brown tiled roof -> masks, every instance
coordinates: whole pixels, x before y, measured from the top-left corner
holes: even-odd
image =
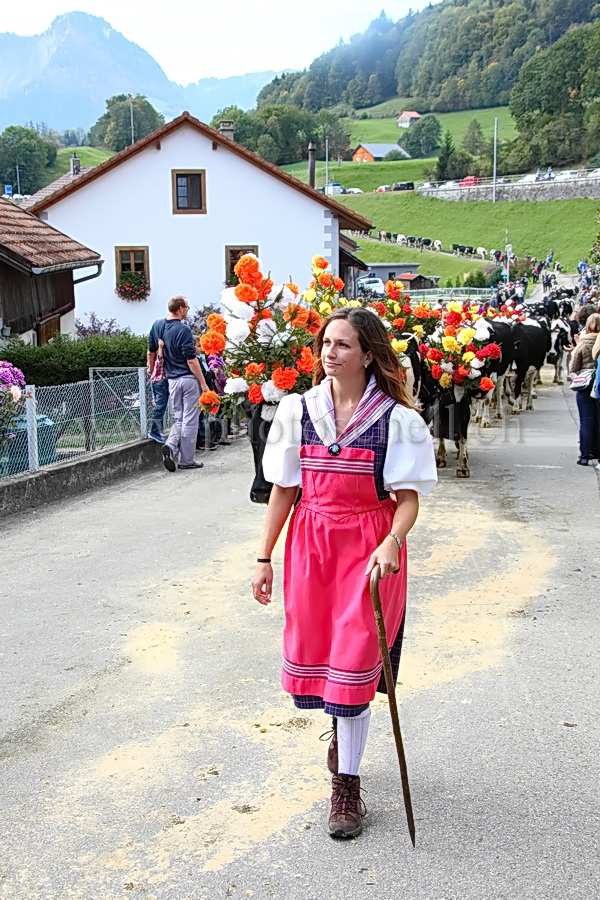
[[[82,176],[72,179],[64,186],[28,206],[32,212],[38,213],[94,180],[144,150],[150,145],[183,126],[189,125],[216,143],[224,146],[258,167],[334,212],[338,215],[340,227],[353,231],[369,231],[372,225],[370,221],[334,200],[328,195],[322,194],[276,166],[192,116],[187,111],[127,148],[117,153],[106,161],[94,167]]]
[[[61,176],[43,188],[38,191],[30,197],[22,201],[20,205],[22,209],[28,209],[44,200],[48,197],[77,180],[94,167],[81,167],[77,175],[73,175],[69,172]]]
[[[70,238],[10,201],[0,199],[0,254],[4,260],[21,268],[43,268],[55,266],[62,266],[75,268],[94,263],[100,259],[100,255]]]

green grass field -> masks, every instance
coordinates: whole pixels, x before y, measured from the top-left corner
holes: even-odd
[[[485,247],[489,250],[505,246],[506,232],[516,255],[522,257],[528,252],[538,257],[545,256],[551,248],[565,271],[574,271],[581,255],[587,255],[594,241],[598,201],[581,199],[538,202],[503,202],[497,203],[448,201],[425,197],[412,193],[346,195],[335,198],[372,221],[375,229],[440,239],[446,249],[456,242]]]
[[[342,161],[341,166],[336,162],[330,163],[329,170],[329,182],[340,182],[347,188],[352,187],[359,188],[364,191],[375,191],[379,185],[392,184],[398,181],[412,181],[416,183],[423,181],[423,165],[435,165],[436,159],[421,159],[374,163],[354,163],[350,161]],[[309,179],[307,162],[301,162],[281,167],[287,172],[305,182]],[[325,162],[319,161],[316,165],[316,187],[322,186],[325,182]]]
[[[485,267],[485,264],[478,260],[451,257],[430,251],[411,250],[407,248],[366,240],[359,240],[360,249],[356,254],[362,260],[369,263],[388,262],[395,267],[404,263],[419,263],[419,274],[440,276],[440,286],[444,286],[448,277],[455,281],[457,275],[464,279],[466,274],[475,272]]]
[[[68,147],[59,150],[54,165],[46,170],[44,174],[44,186],[50,183],[62,175],[66,174],[70,169],[70,159],[74,153],[79,157],[82,167],[94,166],[99,164],[110,158],[114,154],[110,151],[89,147]]]
[[[458,147],[461,143],[470,121],[476,118],[480,123],[486,137],[493,137],[495,116],[499,118],[499,140],[510,140],[516,136],[516,128],[508,107],[498,107],[494,108],[480,109],[435,114],[440,121],[443,131],[450,130]],[[362,142],[396,143],[405,130],[397,127],[396,118],[343,119],[350,131],[352,148]],[[387,104],[380,104],[376,109],[383,108]],[[391,105],[394,100],[386,102]]]

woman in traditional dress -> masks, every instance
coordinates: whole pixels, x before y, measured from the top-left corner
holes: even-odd
[[[302,486],[302,494],[291,518],[285,549],[283,590],[285,612],[282,683],[299,709],[320,708],[333,717],[333,735],[328,754],[328,765],[333,774],[329,834],[346,839],[361,834],[364,809],[360,796],[359,768],[369,728],[370,704],[377,690],[385,691],[376,625],[369,590],[369,574],[377,563],[381,573],[381,598],[394,671],[397,678],[404,625],[407,570],[405,539],[418,515],[418,494],[429,494],[438,480],[430,435],[405,387],[400,364],[381,319],[369,309],[345,307],[329,316],[316,336],[314,350],[317,359],[312,388],[304,396],[291,394],[282,399],[273,422],[263,460],[264,475],[273,485],[252,587],[256,601],[269,604],[273,585],[272,552]]]

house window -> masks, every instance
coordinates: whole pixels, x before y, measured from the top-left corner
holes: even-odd
[[[235,275],[234,268],[239,259],[245,254],[251,253],[258,257],[258,245],[236,245],[234,246],[225,246],[225,281],[228,286],[239,283]]]
[[[177,214],[188,213],[197,214],[206,213],[205,192],[205,170],[172,170],[172,199],[173,213]]]
[[[146,246],[139,246],[135,247],[115,247],[116,267],[116,274],[117,284],[121,280],[121,276],[126,273],[131,272],[146,276],[144,277],[149,283],[149,248]]]

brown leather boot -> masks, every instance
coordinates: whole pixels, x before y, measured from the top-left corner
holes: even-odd
[[[346,839],[358,836],[362,831],[362,819],[366,812],[364,804],[360,796],[360,777],[341,774],[332,776],[332,789],[331,812],[328,825],[330,837]]]

